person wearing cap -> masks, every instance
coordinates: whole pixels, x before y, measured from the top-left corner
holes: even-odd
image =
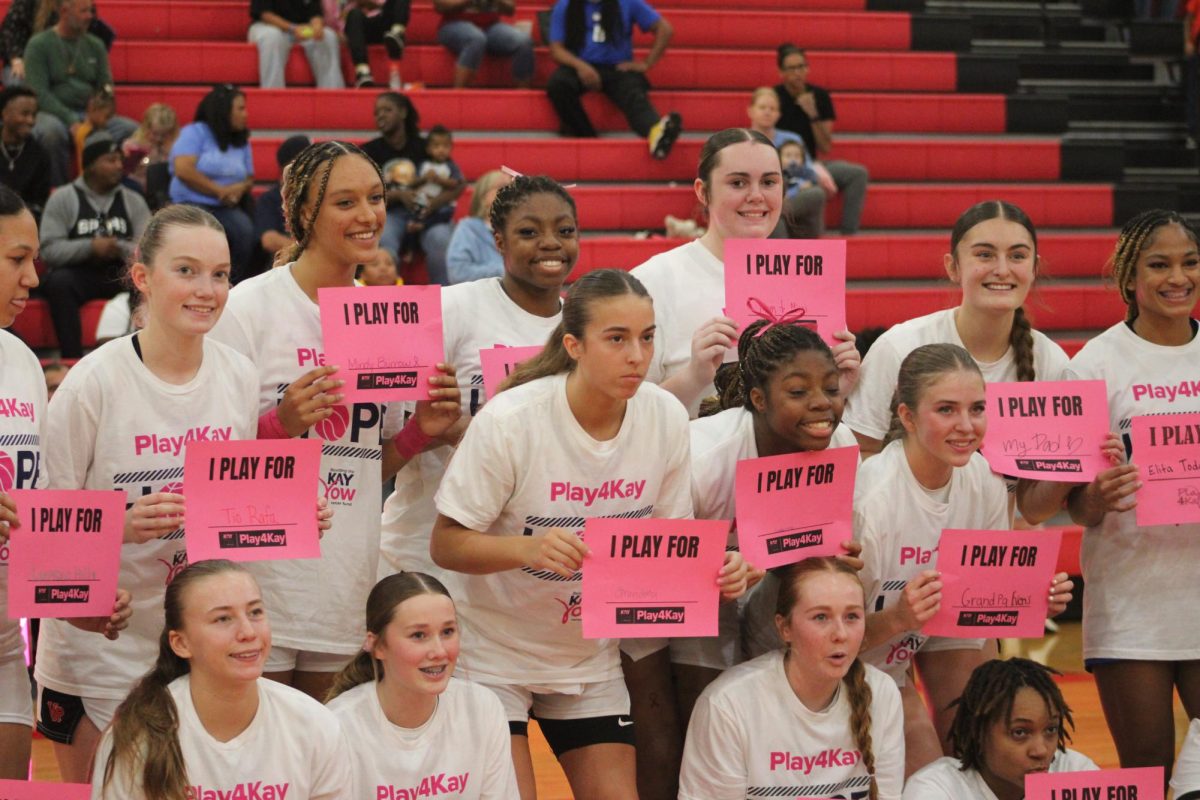
[[[84,120],[88,99],[100,90],[113,91],[113,80],[105,44],[88,29],[95,15],[93,0],[48,0],[56,5],[59,16],[56,25],[29,38],[24,55],[26,82],[38,95],[39,108],[33,133],[50,157],[50,178],[53,186],[61,185],[69,179],[69,163],[72,135]],[[119,142],[130,136],[137,127],[136,121],[120,115],[113,115],[105,124],[104,130]]]
[[[282,142],[276,151],[276,158],[281,174],[281,180],[274,183],[257,199],[255,209],[255,237],[266,257],[265,264],[261,263],[257,266],[263,266],[270,263],[277,252],[293,243],[293,239],[287,231],[282,205],[281,185],[283,169],[311,142],[307,136],[299,134],[290,137]]]
[[[121,185],[124,162],[119,145],[108,133],[101,131],[88,138],[83,149],[83,174],[69,185],[61,187],[47,200],[40,228],[41,256],[50,269],[42,281],[40,293],[48,301],[62,359],[77,358],[83,356],[80,308],[89,300],[111,298],[121,290],[125,266],[150,217],[149,208],[141,195]]]

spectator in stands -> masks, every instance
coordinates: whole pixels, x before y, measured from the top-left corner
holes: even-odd
[[[253,21],[249,28],[248,37],[258,48],[260,84],[261,88],[281,88],[285,87],[284,72],[292,44],[300,43],[310,64],[318,88],[340,89],[345,86],[341,70],[339,42],[336,33],[325,26],[320,0],[251,0],[250,15]]]
[[[406,41],[406,32],[410,16],[411,0],[348,0],[344,12],[344,31],[351,58],[355,66],[355,85],[360,88],[374,85],[367,56],[367,45],[383,43],[392,66],[390,71],[398,77],[398,62],[402,59]]]
[[[198,105],[194,122],[184,127],[170,152],[170,168],[172,176],[169,193],[172,202],[198,205],[211,213],[222,223],[230,248],[233,282],[237,282],[248,274],[254,242],[254,225],[248,210],[252,205],[249,192],[254,182],[254,170],[249,135],[245,94],[231,84],[221,84],[210,91]]]
[[[267,257],[263,267],[271,263],[278,252],[294,243],[292,236],[288,233],[284,216],[281,190],[282,172],[301,151],[311,143],[307,136],[301,134],[292,136],[282,142],[276,151],[276,158],[281,174],[281,180],[271,185],[258,199],[255,205],[255,216],[254,233],[256,240]],[[263,270],[258,268],[254,274]]]
[[[87,32],[94,16],[93,0],[46,0],[58,3],[59,20],[54,26],[33,36],[27,44],[24,57],[27,82],[38,95],[39,109],[33,133],[50,157],[51,184],[57,187],[68,180],[70,137],[83,122],[88,99],[97,91],[106,88],[112,91],[113,81],[105,46],[99,38]],[[138,125],[126,117],[114,114],[104,128],[116,142],[124,141]]]
[[[51,399],[65,377],[69,370],[69,366],[57,360],[53,360],[43,365],[43,370],[47,392],[47,402]]]
[[[31,36],[56,23],[58,17],[55,3],[36,0],[13,0],[0,26],[0,58],[4,63],[3,77],[5,85],[22,84],[25,78],[24,50]],[[113,30],[98,17],[94,17],[87,30],[99,38],[110,50],[114,39]]]
[[[465,190],[467,183],[461,170],[452,158],[453,139],[450,131],[442,125],[435,125],[426,137],[426,155],[419,169],[415,189],[422,207],[419,217],[421,244],[426,256],[426,264],[431,283],[448,284],[445,259],[457,200]]]
[[[808,83],[808,60],[805,51],[792,44],[784,44],[777,49],[777,61],[782,81],[775,89],[780,105],[781,116],[777,126],[800,135],[813,159],[828,172],[843,198],[841,232],[845,235],[857,233],[865,201],[869,172],[861,165],[841,160],[825,161],[820,160],[833,147],[833,126],[836,116],[830,94],[821,87]]]
[[[775,91],[768,87],[761,87],[753,93],[748,113],[752,129],[764,135],[780,150],[785,144],[797,144],[804,149],[809,168],[815,173],[817,181],[814,185],[787,192],[779,226],[772,238],[778,238],[785,233],[790,238],[819,238],[824,232],[824,213],[827,196],[831,196],[837,192],[836,184],[828,172],[812,157],[799,134],[776,127],[780,114],[779,101]]]
[[[356,285],[365,286],[390,286],[403,285],[403,281],[400,279],[396,263],[386,249],[380,249],[376,258],[369,262],[358,265],[355,278]]]
[[[1183,81],[1185,108],[1185,120],[1187,127],[1187,137],[1186,144],[1189,149],[1196,149],[1200,134],[1200,0],[1187,0],[1185,9],[1184,28],[1185,37],[1184,48]]]
[[[454,227],[446,254],[447,276],[450,284],[462,283],[489,277],[501,277],[504,272],[503,257],[498,248],[490,224],[491,207],[497,192],[511,181],[510,176],[498,169],[486,173],[477,180],[472,197],[468,216],[460,220]]]
[[[603,91],[624,114],[633,130],[648,140],[650,154],[657,159],[666,158],[683,127],[679,114],[671,112],[661,118],[648,97],[650,85],[646,75],[664,53],[673,33],[671,24],[644,0],[558,0],[551,11],[550,54],[560,66],[549,78],[547,92],[560,120],[560,134],[577,137],[596,137],[597,133],[582,106],[581,97],[585,91]],[[631,31],[635,24],[643,31],[652,32],[655,38],[645,59],[634,60]]]
[[[0,182],[14,190],[25,202],[38,220],[50,191],[48,155],[32,135],[38,108],[36,94],[26,86],[10,86],[0,91],[0,151],[4,157],[0,161]]]
[[[82,172],[82,152],[84,143],[91,134],[100,130],[104,130],[108,122],[115,114],[115,99],[112,94],[110,87],[103,87],[95,92],[88,98],[82,123],[72,131],[72,136],[76,158],[76,172]]]
[[[453,84],[455,88],[462,88],[468,85],[481,65],[484,54],[511,58],[512,79],[518,88],[527,88],[530,84],[534,69],[533,43],[529,33],[501,21],[501,16],[512,16],[515,12],[515,0],[433,0],[434,9],[443,16],[438,32],[438,40],[457,56]]]
[[[144,113],[140,126],[122,145],[126,175],[147,193],[147,173],[152,165],[168,164],[170,151],[179,135],[179,126],[176,112],[172,107],[164,103],[152,103]]]
[[[123,161],[118,144],[106,132],[97,132],[84,144],[84,173],[68,186],[61,187],[47,201],[40,228],[41,256],[51,271],[43,278],[41,292],[48,302],[62,358],[78,358],[83,355],[80,308],[88,300],[113,297],[121,290],[126,264],[150,216],[149,208],[139,194],[122,186]]]

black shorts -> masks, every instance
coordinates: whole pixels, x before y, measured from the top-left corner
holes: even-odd
[[[566,720],[537,718],[537,722],[556,757],[575,749],[598,744],[621,744],[634,745],[634,722],[629,715],[612,715],[608,716]],[[509,721],[510,735],[528,736],[528,723]]]

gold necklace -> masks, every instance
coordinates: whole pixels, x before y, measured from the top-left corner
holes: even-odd
[[[68,46],[67,41],[58,33],[58,39],[62,47],[65,58],[69,58],[69,62],[67,66],[67,76],[73,76],[76,72],[76,64],[79,53],[79,42],[81,37],[74,39],[72,45]]]

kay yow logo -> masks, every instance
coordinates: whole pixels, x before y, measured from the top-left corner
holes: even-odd
[[[581,592],[575,592],[570,595],[568,602],[556,597],[556,601],[563,607],[562,624],[566,624],[572,620],[581,620],[582,610]]]

